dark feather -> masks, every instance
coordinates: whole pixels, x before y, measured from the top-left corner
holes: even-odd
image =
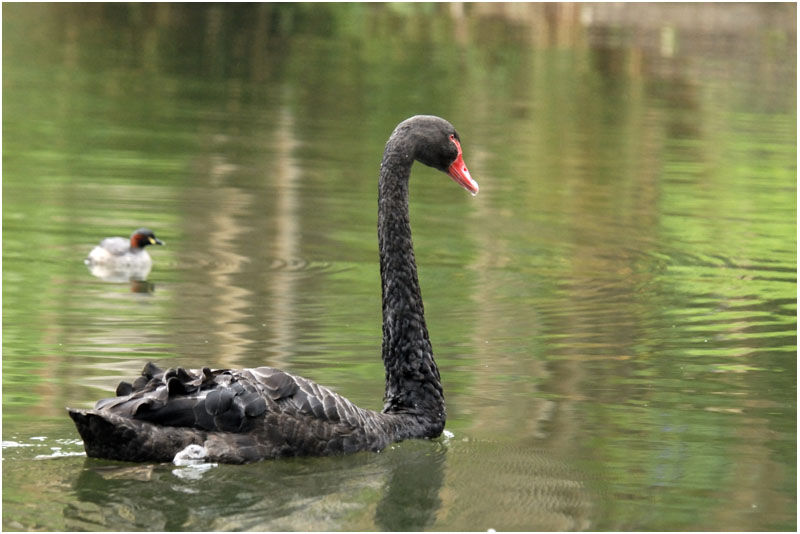
[[[234,397],[234,392],[229,389],[215,389],[207,394],[205,403],[208,413],[215,416],[224,413],[229,409]]]
[[[118,384],[115,392],[116,396],[126,396],[131,394],[133,390],[133,385],[127,382],[123,381]]]
[[[207,410],[205,403],[205,399],[198,399],[194,405],[193,410],[195,421],[195,426],[200,429],[207,430],[215,430],[216,426],[213,415]]]

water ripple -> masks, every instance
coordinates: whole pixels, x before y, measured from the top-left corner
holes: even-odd
[[[255,260],[251,257],[236,257],[232,255],[215,255],[197,252],[183,258],[179,261],[169,262],[160,262],[159,266],[167,270],[182,271],[202,270],[222,274],[228,274],[242,272],[266,272],[307,273],[311,274],[344,272],[350,268],[345,264],[339,264],[327,261],[313,260],[297,257],[287,258],[271,257]]]

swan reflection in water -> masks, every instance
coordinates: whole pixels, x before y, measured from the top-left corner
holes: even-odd
[[[439,441],[411,441],[377,454],[365,453],[346,456],[309,458],[295,458],[237,466],[219,464],[194,476],[187,474],[192,469],[166,464],[107,464],[87,459],[80,474],[72,483],[76,500],[65,505],[63,511],[66,529],[76,531],[94,530],[223,531],[285,531],[350,530],[354,520],[365,525],[367,530],[379,529],[393,531],[409,530],[420,531],[433,525],[442,504],[440,494],[444,481],[447,448]]]
[[[347,456],[290,458],[244,465],[200,464],[199,469],[168,464],[114,464],[85,459],[80,474],[69,482],[76,498],[62,508],[67,531],[99,530],[220,531],[339,531],[343,530],[428,531],[449,524],[448,530],[485,531],[491,528],[502,530],[566,531],[592,530],[594,508],[599,497],[586,487],[581,473],[560,461],[555,453],[532,449],[529,444],[467,439],[460,436],[456,439],[414,440],[392,445],[380,454],[362,453]],[[504,509],[496,509],[496,500],[486,498],[486,493],[503,494]]]

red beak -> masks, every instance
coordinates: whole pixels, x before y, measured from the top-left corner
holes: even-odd
[[[449,167],[447,171],[448,175],[457,183],[463,187],[474,196],[479,192],[479,187],[476,181],[473,180],[466,165],[463,160],[461,147],[459,141],[452,137],[452,142],[455,143],[458,149],[458,154],[456,159]]]

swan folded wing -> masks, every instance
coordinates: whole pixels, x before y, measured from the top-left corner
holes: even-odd
[[[254,375],[270,394],[270,398],[280,406],[282,412],[311,417],[324,422],[337,423],[353,426],[361,426],[365,422],[367,411],[359,408],[345,398],[329,389],[303,377],[292,375],[276,369],[263,367],[247,370]]]
[[[324,424],[355,426],[364,425],[367,412],[329,389],[309,380],[269,367],[235,370],[187,370],[182,368],[163,370],[148,362],[140,376],[131,384],[123,382],[116,389],[119,396],[98,401],[94,410],[111,412],[121,416],[167,426],[190,427],[202,430],[240,433],[252,430],[257,420],[273,415],[289,417],[293,419],[310,417]]]

